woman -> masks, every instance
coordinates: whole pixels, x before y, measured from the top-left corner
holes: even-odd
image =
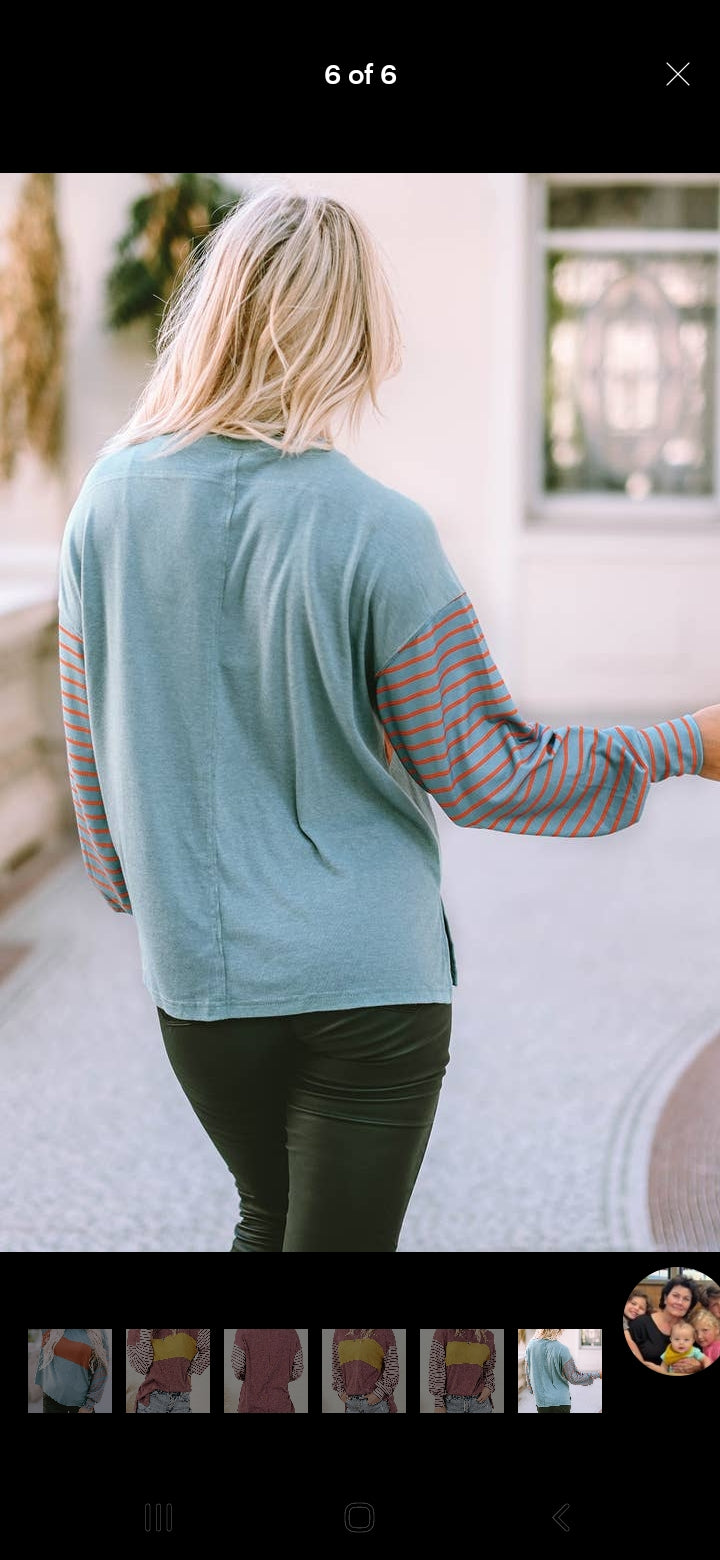
[[[670,1279],[663,1287],[659,1299],[658,1308],[646,1316],[640,1316],[631,1321],[625,1337],[629,1347],[638,1360],[652,1370],[663,1374],[662,1355],[668,1345],[673,1323],[688,1318],[690,1311],[699,1303],[694,1283],[685,1277]],[[677,1363],[672,1374],[690,1374],[703,1367],[700,1362],[694,1359],[689,1359]]]
[[[491,1396],[495,1389],[494,1374],[496,1354],[494,1336],[491,1330],[435,1330],[431,1344],[429,1367],[429,1390],[435,1401],[435,1412],[462,1412],[485,1413],[495,1411]]]
[[[267,1330],[238,1330],[235,1335],[231,1359],[233,1374],[243,1383],[236,1412],[265,1413],[295,1413],[295,1408],[288,1391],[288,1382],[299,1379],[303,1372],[303,1355],[298,1332],[293,1329],[271,1329]]]
[[[394,1395],[399,1379],[399,1366],[395,1336],[392,1329],[372,1329],[368,1330],[335,1330],[332,1342],[332,1386],[344,1404],[346,1413],[368,1412],[383,1413],[397,1413]]]
[[[208,1367],[210,1360],[210,1330],[184,1329],[141,1329],[127,1331],[127,1358],[132,1369],[145,1377],[137,1393],[136,1412],[173,1412],[190,1413],[191,1375],[201,1375]]]
[[[43,1413],[94,1413],[101,1399],[108,1379],[110,1350],[108,1333],[104,1330],[92,1329],[55,1329],[42,1331],[42,1349],[38,1359],[35,1381],[43,1390]]]
[[[548,1330],[537,1330],[527,1346],[525,1361],[527,1384],[536,1401],[537,1412],[571,1412],[570,1385],[591,1385],[595,1379],[602,1379],[602,1371],[579,1372],[568,1347],[558,1341],[563,1329]]]
[[[400,361],[394,308],[374,244],[360,220],[339,200],[270,189],[233,209],[200,249],[162,324],[156,365],[134,412],[87,476],[62,537],[59,590],[60,660],[69,770],[83,856],[89,876],[114,910],[136,916],[145,985],[153,998],[170,1064],[199,1119],[236,1179],[241,1209],[232,1251],[393,1252],[427,1144],[448,1059],[456,962],[440,892],[439,844],[430,796],[461,826],[569,836],[608,834],[638,821],[653,782],[691,771],[720,779],[720,706],[642,730],[544,726],[521,719],[493,662],[470,602],[428,515],[415,503],[363,473],[333,446],[338,424],[358,416]]]
[[[650,1308],[650,1303],[647,1295],[639,1289],[634,1289],[625,1304],[623,1323],[625,1332],[629,1329],[630,1322],[640,1315],[646,1315]]]

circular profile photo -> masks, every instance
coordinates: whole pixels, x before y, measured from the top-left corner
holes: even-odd
[[[623,1323],[626,1343],[641,1366],[664,1375],[681,1376],[694,1375],[707,1369],[720,1358],[720,1288],[710,1276],[690,1267],[661,1268],[640,1279],[625,1301]]]

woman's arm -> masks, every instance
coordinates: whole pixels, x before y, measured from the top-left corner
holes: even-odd
[[[302,1375],[304,1367],[303,1354],[302,1347],[298,1338],[298,1347],[294,1357],[291,1372],[290,1380],[296,1380]]]
[[[242,1346],[242,1332],[236,1332],[231,1358],[231,1364],[235,1377],[242,1381],[245,1379],[246,1369],[246,1357],[244,1349]]]
[[[210,1364],[210,1330],[198,1330],[197,1351],[189,1365],[189,1374],[201,1375]]]
[[[145,1329],[129,1330],[127,1341],[127,1357],[130,1365],[138,1374],[145,1375],[152,1365],[153,1359],[153,1352],[151,1330]]]
[[[372,1393],[368,1395],[368,1401],[376,1402],[391,1396],[399,1380],[399,1365],[395,1335],[390,1329],[388,1335],[389,1340],[385,1351],[383,1369],[373,1389]]]
[[[597,1379],[601,1378],[602,1372],[598,1371],[581,1372],[577,1367],[571,1354],[568,1359],[564,1360],[562,1368],[563,1374],[568,1382],[573,1385],[591,1385]]]
[[[332,1344],[332,1362],[331,1366],[332,1374],[332,1386],[343,1402],[346,1401],[347,1395],[344,1388],[344,1383],[339,1358],[337,1339],[337,1334],[334,1334]]]
[[[483,1335],[485,1341],[489,1344],[490,1350],[489,1358],[483,1367],[483,1388],[479,1395],[479,1401],[485,1401],[492,1396],[495,1389],[494,1370],[496,1359],[496,1350],[493,1332],[486,1330]]]
[[[89,1388],[85,1400],[84,1411],[95,1411],[102,1397],[108,1377],[108,1373],[101,1361],[97,1360],[96,1367],[91,1377]]]
[[[630,726],[553,728],[525,721],[519,714],[491,656],[469,598],[464,593],[443,607],[376,675],[377,708],[388,737],[406,769],[460,827],[490,827],[499,831],[571,837],[609,834],[638,821],[653,782],[685,774],[706,774],[720,779],[720,755],[716,775],[703,766],[703,739],[697,720],[690,714],[640,730]],[[710,737],[715,723],[720,751],[720,706],[699,713],[707,718]]]
[[[83,640],[61,624],[59,628],[59,663],[68,770],[81,852],[88,875],[115,911],[133,913],[121,864],[111,838],[95,761],[89,718]]]
[[[440,1330],[435,1330],[431,1344],[429,1364],[429,1390],[434,1399],[436,1412],[446,1412],[445,1402],[446,1384],[445,1347],[440,1337]]]

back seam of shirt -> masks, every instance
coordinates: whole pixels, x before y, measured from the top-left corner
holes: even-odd
[[[222,1001],[227,1004],[227,968],[222,931],[221,907],[220,903],[216,797],[217,793],[216,756],[219,670],[220,662],[220,631],[227,580],[230,531],[231,520],[236,507],[240,468],[240,463],[236,461],[232,495],[225,512],[225,533],[221,582],[216,614],[214,641],[214,667],[212,685],[210,756],[210,853],[214,868],[213,885],[215,900],[215,928],[222,978]]]

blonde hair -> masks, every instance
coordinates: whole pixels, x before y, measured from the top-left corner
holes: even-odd
[[[537,1338],[549,1339],[551,1340],[557,1338],[564,1329],[540,1329],[535,1332],[534,1336]]]
[[[331,422],[348,417],[353,427],[368,396],[377,411],[377,388],[400,367],[400,336],[393,303],[377,247],[360,218],[341,201],[318,193],[301,194],[272,186],[239,203],[192,253],[182,282],[168,304],[159,330],[157,362],[128,422],[103,446],[103,454],[168,433],[175,437],[157,454],[164,455],[210,433],[262,441],[290,454],[331,446]]]
[[[50,1330],[47,1342],[44,1346],[39,1362],[40,1368],[45,1368],[54,1357],[55,1346],[64,1335],[65,1329]],[[105,1368],[109,1369],[107,1356],[101,1330],[86,1329],[93,1350]]]
[[[482,1342],[483,1340],[483,1330],[474,1330],[477,1341]],[[455,1330],[457,1337],[463,1330]]]
[[[358,1332],[360,1337],[370,1337],[374,1335],[375,1329],[371,1329],[367,1330],[348,1330],[350,1337],[355,1336],[356,1332]]]
[[[702,1323],[711,1323],[715,1330],[715,1338],[720,1337],[720,1320],[714,1314],[704,1307],[699,1307],[687,1319],[697,1334],[698,1326]]]

